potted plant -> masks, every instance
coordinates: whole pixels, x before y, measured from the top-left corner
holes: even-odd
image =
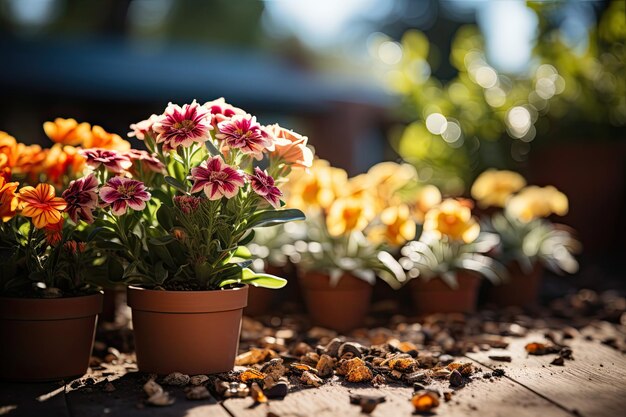
[[[423,230],[419,240],[410,242],[402,248],[400,262],[405,269],[410,280],[408,284],[410,288],[415,310],[420,314],[463,312],[473,312],[476,306],[480,278],[484,277],[494,282],[500,282],[506,273],[502,265],[485,255],[498,244],[497,234],[481,232],[479,224],[473,216],[467,200],[446,199],[439,205],[426,212]]]
[[[307,212],[306,235],[303,239],[295,241],[289,254],[291,259],[297,266],[298,278],[312,322],[317,325],[344,332],[362,325],[368,311],[373,287],[378,276],[394,288],[398,288],[405,279],[402,269],[392,255],[385,249],[387,244],[400,245],[415,235],[416,226],[410,215],[409,208],[394,199],[399,189],[413,179],[414,170],[411,166],[388,163],[374,167],[367,173],[348,179],[346,171],[331,166],[325,160],[315,160],[309,176],[296,178],[288,184],[289,203]],[[408,168],[409,178],[405,176]]]
[[[0,301],[0,379],[38,381],[61,379],[79,376],[86,372],[90,358],[96,321],[102,305],[102,293],[88,283],[87,278],[103,269],[103,265],[98,263],[98,254],[89,243],[88,230],[83,220],[89,220],[88,210],[96,204],[95,184],[81,180],[70,182],[60,198],[51,184],[39,183],[35,187],[12,181],[12,173],[17,172],[16,176],[33,179],[37,177],[43,158],[36,164],[28,156],[33,151],[39,153],[42,149],[16,143],[14,139],[4,134],[2,138],[3,146],[0,150],[0,161],[3,174],[0,179]],[[84,188],[83,201],[84,213],[77,210],[75,197],[77,188]],[[44,168],[41,172],[52,173]]]
[[[567,213],[568,207],[566,196],[553,187],[528,186],[507,200],[503,211],[495,212],[488,221],[487,226],[500,236],[501,245],[496,258],[506,265],[509,272],[508,278],[502,285],[490,287],[488,291],[488,301],[498,306],[529,306],[537,303],[542,280],[543,266],[556,273],[575,273],[578,269],[578,264],[573,255],[580,250],[580,244],[572,235],[571,228],[551,222],[547,217],[554,214],[561,215]]]
[[[237,350],[243,309],[247,304],[248,284],[270,288],[282,288],[286,280],[275,276],[255,273],[248,267],[253,261],[245,259],[247,252],[242,247],[254,237],[254,228],[273,225],[304,218],[303,212],[295,209],[282,209],[280,182],[298,162],[307,144],[281,136],[284,128],[261,126],[252,116],[220,99],[200,105],[195,101],[182,107],[170,103],[163,114],[131,126],[131,134],[143,141],[148,151],[135,151],[130,154],[93,149],[83,152],[101,185],[99,192],[101,207],[96,221],[98,245],[118,256],[119,281],[128,284],[128,303],[131,308],[138,366],[141,371],[165,374],[176,371],[192,374],[216,373],[231,370]],[[258,159],[267,169],[255,164]]]

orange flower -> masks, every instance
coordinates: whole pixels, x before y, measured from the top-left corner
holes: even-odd
[[[64,219],[62,217],[61,220],[56,223],[45,226],[44,231],[47,243],[52,246],[57,246],[61,242],[62,238],[62,231],[64,223]]]
[[[18,182],[6,182],[4,177],[0,176],[0,217],[4,223],[15,216],[15,211],[18,206],[18,201],[17,196],[15,192],[19,184]]]
[[[63,186],[63,177],[67,176],[71,178],[80,177],[86,166],[86,159],[82,155],[78,153],[78,148],[71,146],[64,146],[58,143],[51,147],[47,153],[46,158],[43,164],[42,170],[45,174],[48,182],[58,186]]]
[[[11,177],[12,174],[11,169],[8,165],[8,157],[6,154],[0,153],[0,176],[3,177],[5,181],[10,181]]]
[[[20,207],[24,216],[32,218],[33,223],[36,228],[41,229],[48,225],[60,222],[62,217],[62,212],[66,207],[66,201],[59,197],[55,197],[55,192],[54,187],[48,184],[39,183],[36,187],[28,186],[22,188],[19,192]]]
[[[44,123],[43,127],[46,134],[52,141],[65,145],[72,145],[74,146],[83,144],[91,135],[90,131],[91,127],[88,123],[77,123],[76,119],[69,118],[71,119],[56,118],[53,123],[49,121]]]
[[[313,160],[313,152],[307,146],[308,138],[290,130],[285,129],[276,124],[266,127],[266,129],[274,139],[273,146],[274,150],[269,153],[270,157],[275,158],[291,166],[301,168],[308,168],[312,166]]]
[[[428,211],[425,216],[424,233],[439,238],[446,236],[452,240],[470,243],[478,237],[480,230],[480,226],[472,216],[471,209],[462,202],[458,200],[450,199],[446,199],[439,205]]]
[[[42,150],[41,146],[37,145],[26,145],[18,142],[15,152],[12,168],[13,173],[28,176],[30,180],[35,180],[39,173],[41,173],[42,164],[46,157],[47,150]]]
[[[90,148],[100,148],[110,150],[126,151],[130,149],[130,143],[119,136],[119,135],[106,132],[102,127],[95,125],[91,131],[91,135],[87,136],[83,142],[83,147],[87,149]]]
[[[13,167],[15,165],[15,161],[17,157],[17,142],[15,138],[5,132],[0,131],[0,154],[5,155],[7,159],[6,160],[5,165],[9,167]]]

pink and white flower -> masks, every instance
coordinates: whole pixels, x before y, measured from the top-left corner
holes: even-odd
[[[247,113],[245,111],[239,108],[233,106],[227,103],[223,97],[212,101],[207,102],[203,106],[211,113],[212,117],[212,124],[214,128],[217,128],[217,124],[230,118],[236,115],[244,115]]]
[[[67,205],[65,209],[71,219],[77,224],[81,219],[90,224],[94,222],[93,211],[96,207],[98,202],[97,190],[98,182],[93,173],[87,176],[76,180],[71,181],[67,189],[63,192],[62,197],[66,201]]]
[[[275,208],[280,208],[280,197],[283,195],[279,188],[275,186],[275,180],[267,172],[262,170],[258,167],[255,167],[254,174],[249,174],[248,177],[253,190]]]
[[[126,135],[129,137],[135,137],[140,140],[144,140],[146,134],[152,136],[156,136],[153,127],[154,123],[158,121],[161,118],[157,115],[153,114],[147,119],[130,125],[131,132]]]
[[[222,197],[230,198],[234,197],[245,182],[243,174],[235,168],[225,164],[219,155],[202,162],[200,166],[192,168],[190,177],[194,182],[191,191],[193,194],[203,189],[209,200],[216,200]]]
[[[87,165],[93,170],[97,170],[102,165],[110,172],[118,174],[124,172],[132,166],[132,161],[124,154],[114,150],[103,149],[99,148],[91,148],[89,149],[80,149],[79,153],[85,157]]]
[[[218,133],[216,133],[216,138],[222,140],[224,145],[228,148],[239,149],[244,153],[259,157],[265,149],[272,145],[272,141],[269,135],[256,120],[255,116],[243,115],[237,115],[218,124]]]
[[[118,176],[110,179],[100,190],[100,196],[106,205],[111,205],[113,214],[117,216],[123,215],[129,207],[134,210],[139,211],[143,210],[146,206],[146,201],[149,201],[151,196],[146,190],[145,185],[140,181]]]
[[[157,158],[156,154],[150,154],[149,152],[142,150],[131,149],[124,154],[134,163],[137,163],[141,165],[144,170],[160,173],[165,173],[165,167],[163,163]]]
[[[204,142],[210,138],[210,132],[213,128],[211,125],[211,116],[208,110],[201,106],[195,100],[190,104],[186,104],[181,107],[172,103],[169,104],[164,113],[153,125],[152,127],[157,134],[157,143],[163,143],[164,150],[173,150],[180,146],[187,147],[191,146],[194,142]]]

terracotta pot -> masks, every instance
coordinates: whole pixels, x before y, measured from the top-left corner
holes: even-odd
[[[138,370],[149,373],[168,374],[176,371],[191,375],[220,373],[232,370],[237,352],[242,320],[242,312],[247,303],[248,293],[248,286],[225,290],[207,291],[165,291],[151,290],[130,286],[128,290],[128,304],[131,308]]]
[[[124,301],[126,291],[124,287],[119,288],[105,288],[104,290],[103,306],[101,314],[99,316],[100,322],[116,322],[117,312],[121,305],[125,304],[125,299]]]
[[[330,278],[323,273],[309,272],[301,275],[299,280],[307,307],[313,324],[342,332],[352,330],[362,325],[369,310],[372,286],[366,282],[351,275],[344,273],[336,287],[330,287]]]
[[[87,370],[93,344],[96,321],[102,306],[102,292],[93,295],[52,299],[16,298],[0,297],[0,379],[19,381],[48,381],[82,376]]]
[[[249,287],[248,301],[247,305],[244,309],[244,314],[253,317],[268,314],[271,310],[275,300],[276,300],[277,290],[255,287],[251,285]],[[266,267],[266,273],[284,278],[285,274],[281,268],[271,266]]]
[[[538,303],[540,290],[542,281],[543,267],[540,263],[535,263],[531,272],[527,273],[522,270],[518,262],[508,263],[507,267],[509,274],[509,281],[504,284],[496,286],[490,286],[487,291],[487,303],[495,305],[499,307],[516,306],[522,307],[534,305]]]
[[[477,274],[466,271],[457,271],[457,278],[459,286],[457,289],[453,289],[449,286],[440,278],[435,278],[425,281],[419,279],[414,279],[409,282],[414,309],[416,313],[421,314],[444,313],[466,313],[475,311],[477,302],[478,290],[480,282],[480,278]]]

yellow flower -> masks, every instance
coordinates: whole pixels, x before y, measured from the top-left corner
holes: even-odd
[[[556,214],[562,216],[568,213],[568,199],[564,194],[552,186],[542,187],[534,186],[530,186],[523,189],[516,195],[509,199],[506,205],[506,210],[507,214],[524,222],[529,222],[536,218],[547,217],[552,214]]]
[[[440,190],[436,186],[428,184],[419,189],[416,194],[413,207],[413,216],[417,222],[423,224],[425,218],[425,214],[432,208],[441,203],[442,197]]]
[[[416,225],[411,217],[410,208],[406,205],[401,205],[389,207],[383,210],[380,215],[381,224],[372,228],[368,234],[368,238],[375,242],[385,242],[392,246],[399,246],[414,238],[416,233]]]
[[[368,170],[367,175],[370,179],[372,191],[376,193],[376,197],[381,200],[385,206],[389,206],[394,205],[397,201],[396,193],[404,187],[413,182],[417,181],[417,172],[413,166],[409,164],[400,164],[393,162],[383,162],[375,165]]]
[[[361,231],[365,229],[374,216],[374,212],[370,204],[360,199],[349,197],[336,199],[329,208],[326,220],[327,230],[331,236],[339,236],[347,234],[353,231]]]
[[[20,189],[19,194],[20,208],[24,216],[32,218],[33,223],[36,228],[41,229],[49,225],[55,224],[61,221],[62,217],[62,212],[66,207],[66,201],[59,197],[55,197],[55,192],[54,187],[48,184],[40,183],[37,187],[27,186]]]
[[[75,119],[69,118],[71,119],[56,118],[53,122],[49,121],[45,122],[43,126],[46,135],[54,142],[64,145],[70,145],[74,146],[81,145],[91,136],[91,126],[87,123],[78,123]]]
[[[345,194],[347,186],[347,173],[342,169],[331,167],[327,160],[315,159],[308,173],[302,171],[291,175],[286,188],[286,193],[288,196],[288,205],[294,207],[307,211],[311,209],[319,208],[328,209],[335,199]]]
[[[468,206],[457,200],[453,199],[446,199],[439,205],[433,208],[426,213],[424,227],[424,234],[439,238],[445,236],[452,240],[461,241],[468,243],[472,242],[478,237],[480,230],[480,226],[472,216],[471,210]]]
[[[18,201],[17,196],[15,192],[19,184],[18,182],[7,182],[3,176],[0,176],[0,217],[4,223],[15,216],[15,212],[18,206]]]
[[[504,207],[507,199],[526,185],[526,180],[519,174],[513,171],[503,170],[488,169],[478,176],[472,185],[471,192],[472,197],[478,202],[479,206],[484,208],[492,206],[499,207]]]

